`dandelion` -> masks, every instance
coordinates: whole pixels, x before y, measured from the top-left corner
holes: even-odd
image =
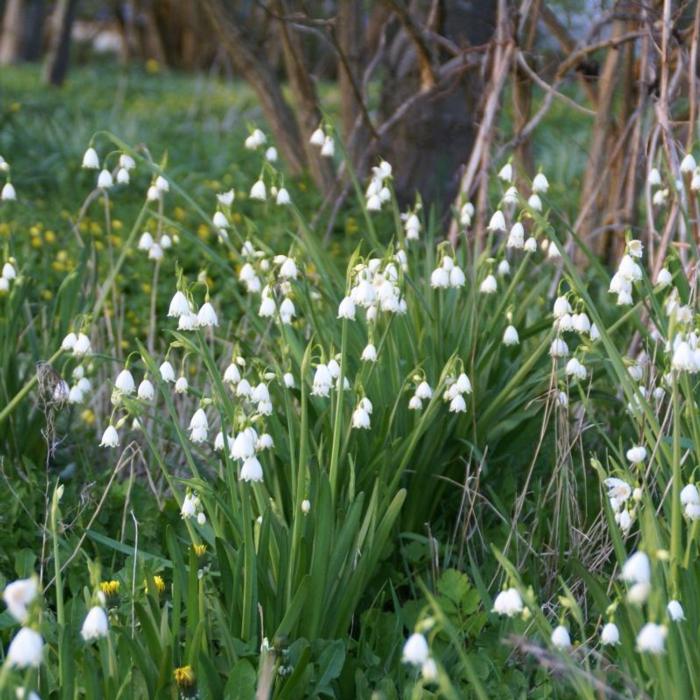
[[[512,587],[500,592],[495,599],[492,611],[500,615],[511,617],[521,614],[524,607],[521,595],[517,589]]]
[[[664,626],[653,623],[647,623],[642,628],[638,634],[636,640],[637,650],[642,653],[660,654],[664,652],[665,641],[668,629]]]
[[[89,611],[83,623],[81,630],[81,635],[84,640],[89,642],[97,639],[106,637],[108,633],[108,620],[104,609],[99,606],[94,606]]]
[[[427,641],[423,635],[419,633],[413,633],[407,640],[404,645],[402,655],[402,662],[412,664],[417,666],[421,666],[429,659],[429,649]]]
[[[39,667],[42,661],[43,651],[43,639],[39,633],[30,628],[22,627],[11,641],[6,658],[8,664],[12,667],[23,669],[33,667]]]

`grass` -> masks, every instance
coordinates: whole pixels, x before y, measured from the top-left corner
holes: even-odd
[[[310,224],[320,200],[307,180],[286,178],[283,163],[263,163],[262,150],[245,150],[243,140],[261,117],[247,88],[200,78],[80,69],[63,92],[40,91],[34,70],[4,70],[0,152],[9,163],[19,201],[0,204],[0,233],[4,258],[18,273],[0,297],[0,463],[8,500],[0,516],[0,584],[35,576],[40,588],[22,620],[5,610],[0,617],[4,653],[0,685],[4,698],[20,686],[56,698],[276,697],[671,697],[697,697],[695,636],[700,618],[695,601],[697,530],[679,496],[697,458],[694,374],[671,368],[672,355],[650,333],[693,344],[694,311],[665,310],[670,291],[648,280],[642,261],[629,306],[617,306],[608,291],[610,274],[596,263],[579,270],[568,257],[550,257],[546,245],[562,249],[580,160],[564,158],[551,135],[579,128],[556,110],[533,148],[552,184],[540,212],[521,199],[505,212],[510,224],[519,218],[538,246],[530,252],[506,246],[507,235],[497,233],[478,257],[466,245],[453,252],[421,211],[420,241],[408,240],[392,197],[374,214],[360,195],[340,216],[341,235],[328,247]],[[137,161],[128,184],[93,193],[97,172],[79,167],[90,142],[112,169],[123,152]],[[649,555],[652,586],[641,606],[629,601],[618,570],[635,549]],[[18,624],[40,632],[45,642],[41,664],[19,670],[10,649]],[[211,302],[218,323],[184,331],[167,311],[177,290],[196,311]],[[636,636],[645,622],[664,624],[666,655],[636,651]],[[267,188],[288,186],[292,205],[256,201],[248,195],[262,168]],[[500,588],[515,587],[522,606],[511,618],[492,611]],[[93,349],[85,358],[59,348],[69,331],[88,334]],[[157,263],[138,245],[143,231],[172,242]],[[404,642],[413,632],[426,637],[429,656],[406,664]],[[435,289],[434,270],[462,269],[465,283]],[[668,260],[682,304],[695,298],[676,260]],[[604,481],[613,475],[629,485],[626,499],[610,502]],[[77,402],[60,400],[60,380],[78,388],[81,378],[91,382]],[[620,629],[620,647],[601,645],[600,627],[610,620]],[[109,630],[85,628],[88,609],[106,610]],[[153,397],[124,385],[123,370],[153,386]],[[594,321],[600,335],[569,329],[573,315]],[[665,609],[672,598],[682,601],[686,622],[672,622]],[[166,359],[188,387],[178,391],[159,368]],[[552,317],[554,298],[560,296],[572,307],[564,323]],[[574,647],[558,648],[552,630],[567,626]],[[159,174],[168,179],[169,191],[144,199]],[[217,233],[211,218],[217,207],[229,222],[225,237]],[[408,404],[423,381],[432,388],[415,411]],[[647,446],[642,465],[626,459],[631,445]],[[117,430],[118,446],[98,446],[108,425]],[[569,356],[551,357],[551,343],[564,338]],[[576,381],[569,370],[572,356],[585,367],[585,378]],[[350,295],[355,313],[339,319],[339,304]],[[493,179],[493,211],[508,185]],[[216,194],[234,188],[234,203],[217,205]],[[508,324],[518,331],[518,345],[502,342]],[[368,342],[376,346],[376,363],[361,359]],[[216,448],[218,441],[239,436],[234,450]],[[481,291],[489,274],[496,278],[496,294]],[[287,323],[282,309],[291,302],[295,313]],[[259,313],[264,299],[273,300],[271,313]],[[287,276],[291,258],[299,274]]]

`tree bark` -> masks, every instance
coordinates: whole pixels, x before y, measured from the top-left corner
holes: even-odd
[[[257,53],[244,29],[230,13],[220,0],[202,0],[213,30],[217,32],[221,42],[225,47],[235,67],[256,92],[266,120],[272,132],[276,142],[292,174],[301,174],[307,165],[305,152],[301,144],[301,134],[294,114],[282,93],[279,81],[262,57]]]
[[[62,85],[67,74],[69,64],[72,26],[79,0],[59,0],[51,18],[52,23],[50,45],[45,65],[44,79],[48,84],[56,86]]]
[[[2,32],[0,36],[0,65],[7,65],[15,63],[20,59],[24,26],[25,6],[24,0],[7,0],[3,17],[2,28]]]

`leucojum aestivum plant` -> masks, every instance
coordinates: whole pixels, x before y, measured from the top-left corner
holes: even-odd
[[[245,188],[230,189],[203,203],[184,189],[160,162],[109,134],[97,134],[81,164],[98,175],[81,214],[101,208],[108,231],[123,193],[142,187],[145,197],[120,247],[86,256],[65,282],[82,301],[65,320],[45,369],[32,375],[0,411],[0,422],[13,420],[28,395],[38,394],[57,431],[63,415],[82,408],[99,417],[94,447],[112,472],[106,488],[121,480],[124,466],[140,458],[154,487],[152,508],[162,514],[161,552],[144,550],[138,538],[145,525],[125,505],[120,532],[101,533],[88,517],[82,532],[65,528],[66,495],[60,478],[48,472],[44,567],[7,584],[3,595],[13,627],[0,674],[0,693],[50,697],[314,697],[377,689],[391,668],[393,689],[405,696],[492,697],[496,691],[481,640],[493,637],[522,651],[503,666],[533,658],[579,697],[700,697],[697,599],[700,496],[695,484],[700,445],[695,376],[700,369],[694,266],[674,252],[652,281],[646,272],[644,245],[628,234],[618,268],[611,277],[594,260],[586,271],[573,263],[573,252],[588,253],[558,213],[546,174],[519,180],[510,162],[493,179],[486,248],[476,255],[469,242],[475,210],[468,201],[455,213],[467,243],[454,247],[437,236],[419,201],[401,212],[392,191],[392,166],[380,160],[356,196],[365,237],[342,262],[319,241],[263,131],[254,128],[244,142],[258,163]],[[465,478],[465,465],[477,465],[485,480],[503,459],[516,460],[526,475],[521,496],[509,512],[508,538],[482,547],[483,565],[494,577],[480,576],[473,552],[466,573],[450,569],[432,578],[423,572],[410,581],[413,616],[397,615],[392,641],[378,655],[371,626],[372,604],[400,607],[400,595],[387,574],[412,538],[442,567],[454,566],[458,537],[441,542],[424,531],[455,493],[472,493],[474,474]],[[529,551],[518,517],[543,461],[549,469],[544,496],[556,503],[546,552]],[[8,348],[32,273],[9,241],[2,270],[2,345]],[[655,217],[662,217],[671,198],[696,199],[700,175],[690,154],[677,172],[649,172]],[[144,289],[127,291],[149,318],[141,335],[114,338],[126,267],[142,270]],[[577,463],[595,481],[593,512],[578,512]],[[331,127],[322,124],[309,138],[324,157],[340,158]],[[205,241],[171,212],[184,207],[216,235]],[[1,193],[5,208],[18,202],[6,161],[0,160],[8,179]],[[605,425],[613,405],[623,412],[612,435]],[[535,577],[538,566],[554,572],[545,587]],[[370,656],[378,671],[374,677],[361,668]],[[588,559],[573,551],[586,538]],[[582,439],[584,420],[595,450]]]

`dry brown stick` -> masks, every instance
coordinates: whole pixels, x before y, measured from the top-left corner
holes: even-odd
[[[384,0],[387,5],[394,11],[407,33],[415,47],[420,69],[420,86],[422,91],[426,91],[434,87],[438,80],[438,76],[433,66],[433,62],[429,48],[423,36],[421,28],[414,20],[410,12],[403,4],[402,0]]]
[[[694,19],[689,62],[688,78],[689,84],[689,122],[686,143],[686,151],[689,153],[693,144],[695,122],[697,109],[696,100],[696,87],[697,81],[696,70],[698,54],[698,43],[700,40],[700,2],[696,2],[696,9]]]

